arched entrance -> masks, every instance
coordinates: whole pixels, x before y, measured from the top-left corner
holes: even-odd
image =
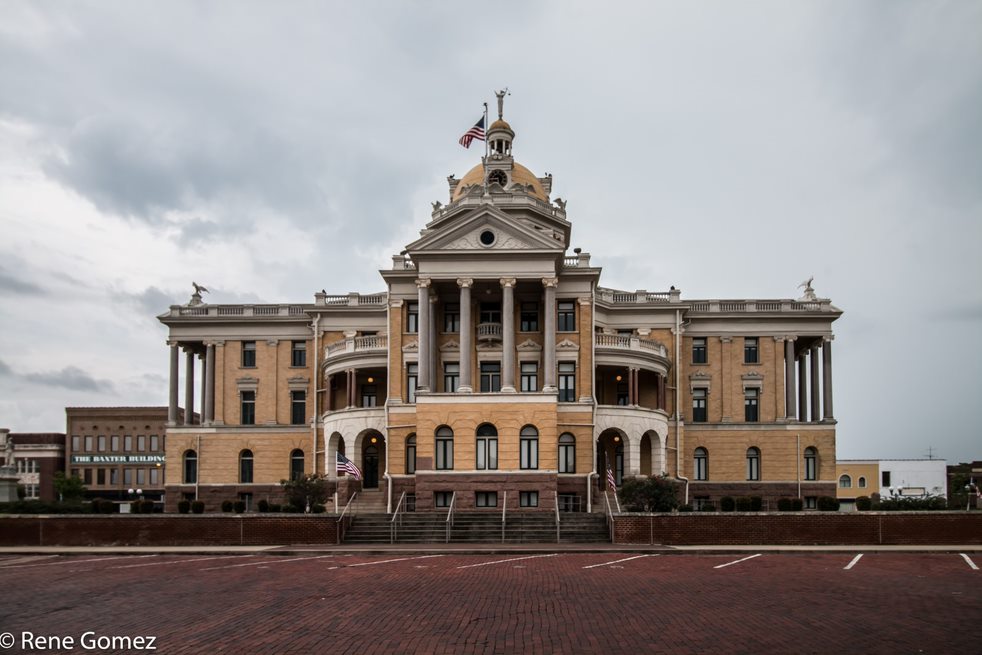
[[[370,431],[362,436],[362,461],[363,489],[373,489],[378,488],[381,475],[384,471],[385,451],[384,439],[380,433],[374,431]]]
[[[627,465],[626,455],[628,451],[625,449],[626,435],[615,427],[602,432],[597,441],[597,481],[599,490],[603,491],[609,488],[607,480],[607,469],[611,470],[617,486],[621,486]]]

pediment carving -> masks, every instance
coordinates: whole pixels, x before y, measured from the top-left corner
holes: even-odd
[[[460,347],[458,342],[454,339],[450,339],[440,346],[440,352],[459,351]]]
[[[419,347],[418,340],[414,340],[404,345],[402,349],[403,352],[418,352]]]
[[[556,344],[556,349],[566,351],[579,351],[579,345],[572,341],[568,339],[564,339]]]
[[[516,346],[518,351],[542,351],[542,346],[530,339],[526,339],[526,340]]]

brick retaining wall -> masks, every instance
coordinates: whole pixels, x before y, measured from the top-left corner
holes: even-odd
[[[982,544],[982,512],[867,512],[707,513],[694,512],[674,514],[615,514],[615,544],[714,545],[957,545]]]
[[[128,515],[0,516],[0,546],[200,546],[337,544],[337,518],[330,515],[305,515],[282,516],[263,514],[229,515]]]

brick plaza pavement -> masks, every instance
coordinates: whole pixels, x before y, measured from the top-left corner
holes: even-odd
[[[18,643],[2,652],[21,652],[21,632],[64,637],[95,631],[97,635],[156,635],[157,653],[812,653],[978,653],[982,637],[982,574],[957,554],[868,553],[852,564],[855,553],[840,553],[691,555],[644,555],[621,553],[348,556],[333,553],[302,555],[207,555],[79,556],[7,555],[0,558],[0,633],[13,633]],[[43,652],[85,652],[77,643],[73,650]]]

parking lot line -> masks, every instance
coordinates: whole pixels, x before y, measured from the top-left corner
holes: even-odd
[[[152,557],[156,557],[155,553],[150,555],[126,555],[114,557],[102,557],[90,559],[80,560],[70,557],[63,561],[53,562],[48,562],[36,564],[23,564],[3,568],[31,568],[83,563],[98,562],[119,559],[130,559]],[[60,557],[58,556],[49,556],[52,557]]]
[[[635,556],[612,561],[610,562],[605,562],[581,567],[584,569],[590,569],[598,567],[611,565],[636,559],[641,558],[657,556],[657,554],[644,554]]]
[[[723,564],[713,567],[715,569],[719,569],[735,564],[742,562],[761,556],[761,552],[747,557]]]
[[[858,561],[862,558],[863,554],[862,553],[856,555],[844,568],[844,570],[849,570],[853,568]]]
[[[19,568],[15,566],[11,566],[12,564],[32,562],[40,560],[58,557],[58,555],[49,555],[47,556],[33,556],[21,557],[11,560],[5,560],[0,563],[0,568]]]
[[[429,555],[413,557],[397,558],[393,559],[369,562],[364,562],[353,564],[345,565],[345,568],[382,564],[402,561],[422,559],[438,557],[442,557],[442,554],[436,554],[432,555]]]
[[[175,564],[182,564],[219,559],[253,557],[252,555],[225,555],[191,559],[180,559],[161,562],[134,564],[108,567],[112,569],[125,569],[142,567],[168,565]]]
[[[979,566],[975,564],[973,560],[965,553],[960,553],[961,556],[968,564],[973,570],[979,570]]]
[[[486,566],[497,564],[530,559],[548,557],[554,557],[558,555],[558,553],[549,553],[551,554],[535,555],[507,559],[460,566],[456,568],[461,569]]]
[[[287,559],[276,559],[264,560],[260,562],[253,562],[241,564],[235,564],[226,566],[212,567],[200,569],[198,571],[207,571],[233,568],[251,566],[257,566],[265,564],[276,564],[306,560],[312,560],[330,557],[334,557],[333,553],[327,555],[308,557],[302,557]]]

